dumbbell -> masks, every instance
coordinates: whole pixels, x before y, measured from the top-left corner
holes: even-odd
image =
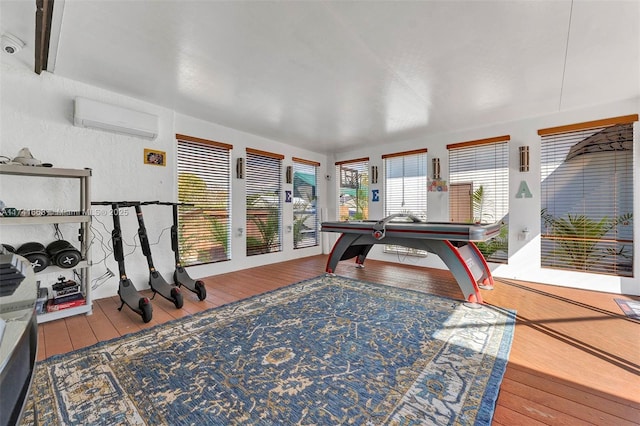
[[[49,257],[45,249],[44,245],[38,242],[28,242],[21,245],[15,252],[17,254],[26,258],[30,262],[34,272],[39,272],[45,269],[50,264]]]
[[[81,253],[72,244],[65,240],[58,240],[49,244],[46,248],[46,253],[52,263],[62,268],[74,268],[82,259]]]

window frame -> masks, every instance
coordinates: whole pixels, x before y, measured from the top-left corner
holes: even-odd
[[[176,170],[177,192],[179,202],[187,205],[178,205],[178,226],[180,261],[183,266],[192,266],[231,260],[231,231],[232,219],[231,153],[233,145],[176,133]],[[181,183],[181,175],[186,176],[182,173],[189,173],[202,181],[206,186],[188,195],[180,190],[187,185],[193,187],[197,181]],[[185,228],[190,223],[199,230],[193,239],[185,236]],[[208,224],[202,223],[198,224],[202,219],[212,221]],[[218,244],[207,244],[214,238]],[[189,244],[200,247],[196,249],[190,249]],[[195,259],[193,254],[189,255],[191,250],[196,250]],[[227,197],[221,198],[217,195],[225,193]],[[195,243],[187,243],[195,238]],[[221,247],[223,255],[219,255]],[[208,255],[203,250],[209,250]],[[202,217],[196,216],[202,213]]]
[[[319,229],[317,196],[318,190],[318,169],[322,163],[293,157],[293,190],[292,194],[293,214],[293,249],[299,249],[319,246]],[[297,185],[300,181],[300,174],[313,174],[313,182],[310,193],[306,194],[301,194]],[[301,199],[305,202],[304,206],[299,206],[296,201],[297,197]],[[296,197],[296,193],[306,196]],[[303,234],[313,234],[310,238]],[[314,173],[304,173],[310,171]],[[300,207],[305,207],[301,211]],[[306,180],[305,183],[310,183]]]
[[[336,183],[338,196],[337,203],[338,216],[339,220],[364,220],[368,219],[369,205],[369,190],[370,186],[369,157],[355,159],[335,162],[336,170]],[[352,216],[348,203],[353,204],[356,210]],[[349,194],[351,191],[355,195],[355,202],[352,202],[354,197]],[[354,176],[358,177],[356,182],[352,181]],[[342,213],[346,211],[346,215]],[[346,200],[348,195],[349,199]]]
[[[247,257],[283,251],[282,238],[283,200],[282,163],[283,155],[246,147],[245,172],[245,210],[246,214],[245,233],[246,238],[245,247]],[[265,191],[265,186],[270,189]]]
[[[385,217],[400,213],[410,214],[423,221],[428,221],[428,182],[429,178],[428,169],[428,150],[425,148],[414,150],[382,155],[384,173],[384,201],[383,205]],[[388,253],[424,257],[428,255],[426,251],[397,245],[384,245],[383,252]],[[401,178],[401,203],[405,203],[405,191],[409,191],[418,201],[412,204],[413,209],[404,209],[394,205],[390,208],[389,203],[398,204],[397,193],[399,188],[391,189],[392,184],[395,188],[398,182],[389,180]],[[401,175],[397,175],[397,164],[400,160],[402,161],[401,170]],[[416,208],[424,207],[421,211],[412,211]]]
[[[469,207],[471,216],[467,222],[474,223],[494,223],[500,221],[504,223],[499,236],[485,242],[474,243],[489,262],[507,264],[509,256],[508,229],[510,171],[509,154],[510,135],[503,135],[494,137],[462,142],[447,145],[449,156],[449,220],[453,221],[452,216],[459,213],[457,206]],[[455,192],[452,188],[458,185],[471,185],[469,199],[460,200],[454,199]]]
[[[635,114],[538,130],[541,141],[541,202],[541,242],[540,246],[541,268],[563,270],[621,277],[635,277],[634,265],[635,261],[633,213],[635,175],[634,164],[635,127],[639,117]],[[560,196],[561,201],[555,202],[563,188],[571,188],[571,196]],[[580,185],[570,185],[577,180]]]

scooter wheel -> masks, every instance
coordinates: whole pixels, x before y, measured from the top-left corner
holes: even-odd
[[[152,317],[152,306],[149,300],[148,299],[143,297],[144,298],[140,298],[139,303],[139,308],[141,311],[141,316],[144,323],[147,323],[151,321]]]
[[[197,295],[198,299],[201,301],[205,299],[206,299],[207,295],[206,288],[203,282],[199,280],[195,282],[195,288]]]
[[[171,294],[175,307],[178,309],[182,308],[183,304],[183,296],[179,290],[178,288],[174,288],[171,290]]]

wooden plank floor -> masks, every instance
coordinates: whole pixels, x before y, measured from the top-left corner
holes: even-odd
[[[518,314],[516,330],[506,373],[501,386],[493,425],[579,425],[584,424],[607,425],[640,425],[640,321],[625,318],[613,299],[624,296],[497,279],[495,291],[482,291],[486,303],[517,310]],[[153,302],[153,320],[148,324],[143,324],[139,316],[127,309],[118,312],[119,301],[117,297],[95,300],[93,315],[72,317],[40,325],[38,360],[74,350],[206,309],[241,299],[320,275],[324,272],[327,256],[315,256],[206,278],[207,299],[200,303],[194,293],[184,290],[185,301],[183,309],[175,309],[172,303],[158,297]],[[340,275],[427,292],[460,299],[462,295],[450,272],[368,260],[364,269],[356,269],[351,261],[339,263],[336,273]]]

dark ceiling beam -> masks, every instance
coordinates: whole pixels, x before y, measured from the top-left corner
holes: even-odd
[[[51,25],[53,12],[54,0],[36,0],[35,35],[35,67],[34,71],[38,74],[47,69],[51,31]]]

